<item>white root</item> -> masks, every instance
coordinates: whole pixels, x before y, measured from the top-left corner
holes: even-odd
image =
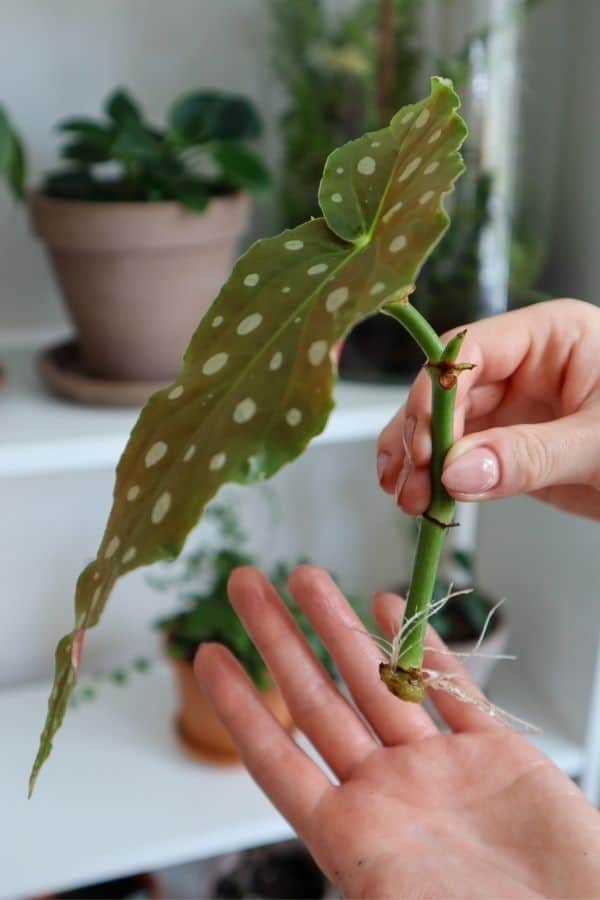
[[[540,733],[541,729],[529,722],[505,710],[493,703],[478,692],[473,691],[468,684],[461,683],[461,673],[442,672],[429,668],[422,668],[426,688],[447,693],[461,702],[469,704],[505,725],[519,731],[530,733]],[[423,620],[423,613],[418,612],[404,621],[391,642],[384,638],[359,628],[350,628],[370,638],[384,655],[392,668],[397,666],[400,649],[415,631]],[[481,651],[482,644],[492,619],[504,600],[500,600],[490,611],[473,650],[466,652],[458,652],[426,645],[425,650],[432,654],[468,659],[472,657],[491,659],[499,661],[510,660],[514,661],[516,657],[510,654],[489,654]],[[470,593],[472,589],[453,590],[450,584],[450,590],[445,596],[431,604],[425,618],[429,619],[445,606],[454,597]]]
[[[512,714],[493,703],[482,695],[473,693],[458,682],[459,676],[454,673],[444,673],[429,669],[423,669],[425,684],[428,689],[443,691],[461,702],[471,705],[487,715],[516,730],[532,733],[541,733],[541,729],[532,723]]]

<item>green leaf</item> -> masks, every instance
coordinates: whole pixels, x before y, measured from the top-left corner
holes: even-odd
[[[141,123],[142,117],[140,108],[130,95],[123,89],[118,89],[107,98],[105,105],[105,112],[112,121],[119,125],[124,125],[132,123]]]
[[[75,134],[77,137],[86,139],[89,143],[95,143],[100,146],[105,146],[109,145],[113,134],[113,129],[99,124],[90,119],[82,118],[71,118],[58,123],[57,129],[63,132]]]
[[[205,210],[209,200],[209,195],[204,185],[200,182],[190,179],[180,179],[175,184],[174,192],[176,197],[185,207],[197,212],[201,212]]]
[[[110,146],[101,146],[84,138],[73,141],[62,148],[60,154],[63,159],[88,165],[104,162],[111,159]]]
[[[459,103],[450,83],[434,78],[429,99],[397,113],[389,127],[346,145],[328,158],[319,195],[324,215],[276,237],[259,241],[241,258],[193,336],[176,383],[152,396],[142,411],[117,468],[113,507],[96,559],[80,575],[76,589],[74,629],[58,646],[54,687],[30,782],[31,790],[65,712],[79,664],[78,648],[87,629],[97,624],[117,578],[140,566],[177,555],[208,502],[225,482],[249,483],[269,477],[301,454],[313,437],[322,431],[331,412],[336,371],[332,357],[336,343],[354,325],[389,301],[406,297],[422,265],[449,223],[441,202],[463,167],[458,151],[467,131],[456,111]]]
[[[218,162],[222,170],[221,176],[225,180],[238,187],[253,190],[264,190],[270,186],[270,177],[267,169],[255,153],[242,145],[231,142],[221,142],[214,146],[212,151],[214,159]]]
[[[154,164],[161,161],[163,154],[163,148],[160,141],[148,130],[138,122],[130,121],[122,124],[112,146],[112,153],[115,158],[129,162],[146,163]]]
[[[24,193],[26,173],[26,157],[23,143],[19,135],[13,127],[6,111],[0,105],[0,179],[4,178],[15,199],[22,200]]]
[[[216,91],[192,92],[181,98],[171,108],[168,119],[170,126],[189,143],[196,143],[214,139],[231,140],[255,139],[261,133],[261,123],[253,104],[245,98],[232,95],[226,95]]]

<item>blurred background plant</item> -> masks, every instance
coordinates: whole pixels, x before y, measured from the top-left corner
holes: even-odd
[[[283,145],[281,211],[285,224],[292,226],[319,213],[315,198],[324,160],[333,147],[364,132],[385,126],[395,110],[417,97],[429,75],[439,74],[452,78],[463,102],[463,110],[471,131],[464,149],[468,168],[448,202],[453,224],[422,272],[413,301],[439,332],[482,316],[539,299],[533,288],[544,260],[544,240],[540,225],[542,196],[531,184],[519,184],[518,143],[519,90],[517,86],[521,29],[530,11],[545,0],[366,0],[343,4],[314,0],[269,0],[273,23],[273,67],[285,90],[286,102],[280,123]],[[342,375],[378,379],[412,374],[422,360],[394,321],[378,315],[359,326],[347,341],[341,363]]]
[[[13,125],[6,109],[0,104],[0,182],[4,181],[15,199],[19,201],[23,198],[26,172],[26,158],[24,146],[21,138]]]
[[[174,101],[167,113],[165,127],[160,128],[148,122],[138,102],[120,87],[109,95],[103,105],[104,118],[72,117],[61,121],[56,126],[64,142],[59,152],[63,167],[44,176],[43,193],[56,198],[90,202],[154,202],[174,200],[197,212],[204,211],[212,197],[228,195],[242,190],[261,191],[270,185],[270,176],[262,160],[247,144],[259,136],[263,127],[254,104],[245,97],[212,90],[187,93]],[[16,198],[23,199],[26,176],[26,165],[23,144],[5,111],[0,106],[0,179],[4,179]]]
[[[236,656],[259,689],[265,689],[269,683],[268,670],[228,599],[227,583],[232,570],[240,566],[259,565],[259,561],[247,551],[248,535],[242,527],[236,511],[230,506],[216,504],[208,508],[205,515],[215,528],[214,547],[206,544],[181,559],[175,575],[153,576],[148,581],[158,591],[175,591],[182,610],[161,619],[155,624],[164,634],[167,653],[174,659],[191,663],[200,644],[209,641],[216,641],[226,646]],[[292,614],[313,651],[330,675],[335,675],[334,665],[328,653],[289,592],[287,580],[294,566],[308,561],[303,558],[296,563],[278,562],[270,569],[269,578]],[[356,611],[363,617],[363,602],[360,598],[349,596],[349,600]]]

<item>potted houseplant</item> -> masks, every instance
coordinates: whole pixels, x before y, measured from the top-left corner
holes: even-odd
[[[238,762],[239,757],[230,737],[214,713],[193,675],[192,664],[199,645],[204,642],[215,641],[224,644],[232,651],[263,695],[264,701],[285,728],[292,728],[292,721],[279,690],[272,682],[268,670],[240,620],[227,600],[227,584],[230,574],[236,567],[257,564],[257,560],[246,552],[247,535],[242,529],[234,511],[231,506],[212,505],[206,512],[217,528],[216,548],[202,547],[182,560],[182,569],[177,575],[151,579],[151,585],[160,590],[176,590],[181,606],[179,611],[158,621],[157,626],[162,633],[166,655],[173,669],[179,701],[176,729],[183,746],[197,756],[223,762]],[[287,577],[292,566],[279,562],[272,569],[270,577],[320,660],[330,674],[334,675],[333,662],[306,619],[294,603],[287,589]]]
[[[176,381],[151,398],[140,416],[118,466],[112,510],[95,559],[81,572],[76,587],[76,623],[57,646],[55,682],[30,781],[30,792],[65,713],[76,680],[86,631],[98,623],[117,578],[144,564],[178,555],[190,530],[221,486],[228,482],[250,483],[263,480],[300,455],[314,436],[323,430],[332,408],[336,366],[331,350],[355,323],[381,309],[398,320],[421,347],[431,383],[432,419],[431,501],[421,520],[405,615],[379,676],[390,691],[405,701],[422,702],[429,686],[447,690],[469,702],[468,692],[424,666],[424,641],[434,585],[445,536],[453,524],[454,502],[441,483],[442,463],[453,442],[454,408],[457,381],[470,362],[457,361],[466,332],[458,332],[444,342],[410,301],[418,271],[450,222],[441,202],[464,168],[459,151],[467,130],[458,112],[459,101],[448,78],[433,78],[429,97],[398,110],[389,125],[338,148],[328,158],[318,194],[324,216],[254,244],[240,260],[193,337]],[[215,343],[215,323],[223,326]]]
[[[107,97],[102,119],[70,118],[57,124],[63,140],[61,168],[46,175],[40,187],[30,193],[32,227],[46,245],[59,286],[77,330],[78,344],[61,354],[63,368],[77,366],[90,381],[123,382],[124,403],[135,397],[131,382],[141,384],[141,395],[175,376],[189,336],[204,314],[230,267],[238,239],[247,226],[250,206],[249,191],[263,190],[270,180],[262,161],[246,143],[259,135],[262,126],[254,106],[243,97],[213,91],[193,92],[174,101],[162,127],[147,122],[138,103],[121,88]],[[102,400],[102,393],[90,386],[92,400]],[[113,402],[120,397],[113,390],[107,399]]]

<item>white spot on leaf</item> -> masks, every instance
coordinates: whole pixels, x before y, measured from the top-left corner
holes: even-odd
[[[324,273],[328,269],[328,265],[323,263],[319,263],[314,265],[309,268],[307,274],[312,276]]]
[[[400,119],[401,124],[406,124],[411,121],[414,115],[414,111],[409,111],[403,116],[401,120]]]
[[[196,445],[192,444],[188,448],[185,453],[183,459],[184,462],[187,462],[191,460],[195,454],[196,450]]]
[[[129,488],[127,492],[126,497],[129,502],[134,501],[138,497],[140,493],[140,489],[139,485],[134,485]]]
[[[377,281],[373,286],[369,292],[371,296],[375,296],[381,293],[385,290],[385,285],[382,281]]]
[[[269,366],[270,371],[276,371],[281,367],[283,360],[283,354],[278,350],[273,356],[270,361]]]
[[[296,251],[301,250],[304,246],[304,242],[296,239],[285,241],[284,248],[291,251]]]
[[[383,223],[387,223],[403,206],[403,201],[398,201],[386,212],[382,218]]]
[[[402,182],[408,179],[418,168],[422,161],[421,157],[417,157],[407,164],[407,165],[398,179],[399,182]]]
[[[155,503],[151,515],[151,520],[153,524],[159,524],[166,516],[171,506],[171,500],[172,500],[170,492],[164,491],[160,496]]]
[[[158,441],[147,451],[145,458],[145,464],[148,469],[160,461],[165,455],[168,448],[166,443],[162,441]]]
[[[296,408],[291,408],[286,414],[286,421],[290,426],[295,427],[300,424],[302,418],[302,414],[300,410]]]
[[[439,161],[436,160],[427,165],[425,169],[424,168],[424,173],[425,175],[429,175],[436,171],[436,170],[439,166]]]
[[[245,277],[243,282],[245,286],[252,287],[257,285],[259,281],[260,277],[258,273],[250,273]]]
[[[219,452],[212,456],[209,463],[209,469],[213,471],[217,471],[223,468],[225,464],[227,457],[225,452]]]
[[[365,156],[359,160],[356,167],[358,172],[361,174],[368,176],[372,175],[375,171],[376,167],[376,163],[374,158],[369,156]]]
[[[327,354],[328,348],[328,343],[324,340],[317,340],[310,345],[308,352],[308,358],[311,365],[316,366],[320,365],[323,361]]]
[[[391,253],[398,253],[406,247],[407,241],[405,235],[398,235],[389,243],[389,249]]]
[[[108,559],[112,557],[118,549],[120,545],[120,539],[115,535],[109,542],[106,548],[104,555],[105,558]]]
[[[381,146],[381,142],[379,141],[374,141],[371,143],[371,147],[373,148],[377,148]]]
[[[184,389],[182,385],[178,385],[172,389],[167,396],[169,400],[175,400],[182,396]]]
[[[124,554],[122,558],[122,564],[126,564],[130,562],[134,559],[137,554],[137,549],[133,546],[129,548]]]
[[[430,112],[428,108],[424,108],[420,113],[415,122],[415,128],[422,128],[428,121],[430,117]]]
[[[431,190],[427,190],[419,199],[419,204],[424,205],[428,203],[435,195],[435,191]]]
[[[203,374],[209,376],[218,373],[226,364],[229,358],[228,354],[224,352],[220,352],[209,358],[204,364],[202,368]]]
[[[256,412],[256,404],[252,398],[245,398],[244,400],[237,404],[233,414],[234,421],[239,424],[244,424],[252,419]]]
[[[223,322],[224,320],[223,316],[219,315],[214,318],[212,322],[212,327],[215,328],[219,327]]]
[[[247,335],[259,327],[263,320],[263,316],[259,313],[253,313],[242,320],[238,326],[237,331],[237,335]]]
[[[349,298],[349,291],[348,287],[343,286],[333,290],[327,297],[325,306],[327,311],[334,314]]]
[[[282,293],[289,293],[291,289],[290,286],[284,286],[282,289]]]
[[[431,135],[428,140],[428,144],[431,144],[437,141],[440,137],[442,133],[442,130],[438,128]]]
[[[332,202],[336,203],[338,204],[343,202],[343,198],[341,194],[339,193],[333,193],[331,197]]]
[[[336,170],[336,174],[338,174],[340,175],[344,173],[344,168],[342,167],[337,167]]]

